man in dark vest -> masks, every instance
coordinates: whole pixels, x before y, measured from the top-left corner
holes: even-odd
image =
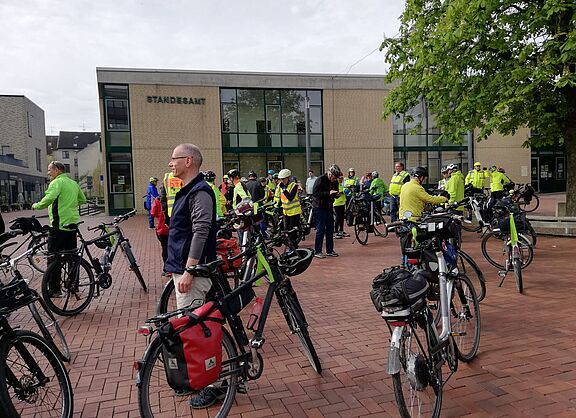
[[[189,306],[193,303],[201,305],[211,287],[211,282],[209,278],[194,277],[185,271],[186,267],[209,262],[216,260],[216,204],[214,192],[206,182],[200,168],[202,161],[202,155],[200,149],[192,144],[181,144],[174,149],[169,165],[174,176],[181,179],[183,186],[176,194],[170,222],[170,228],[168,242],[168,257],[165,264],[165,270],[173,274],[178,309]]]

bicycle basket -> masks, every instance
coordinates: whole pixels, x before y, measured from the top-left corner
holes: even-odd
[[[297,250],[288,255],[289,254],[285,254],[280,257],[278,265],[282,273],[290,277],[298,275],[304,272],[310,265],[312,261],[314,253],[312,249],[297,249]]]
[[[0,286],[0,314],[6,314],[14,311],[33,302],[36,298],[24,280],[19,280],[6,285]]]

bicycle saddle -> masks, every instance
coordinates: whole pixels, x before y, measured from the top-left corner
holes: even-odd
[[[209,278],[215,274],[220,266],[224,264],[224,262],[221,258],[214,261],[206,264],[200,264],[190,267],[186,267],[186,271],[192,275],[198,277],[204,277]]]

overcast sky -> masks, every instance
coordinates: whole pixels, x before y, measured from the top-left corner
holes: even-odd
[[[0,94],[25,95],[45,111],[47,135],[56,134],[61,130],[78,131],[100,131],[95,67],[252,71],[274,72],[384,74],[383,53],[376,50],[384,36],[397,35],[404,0],[396,0],[112,0],[0,0]]]

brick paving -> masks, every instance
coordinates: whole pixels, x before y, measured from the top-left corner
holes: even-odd
[[[368,295],[372,279],[383,267],[395,264],[400,260],[397,238],[376,239],[371,236],[367,247],[352,243],[352,238],[335,241],[340,258],[315,259],[308,272],[292,280],[310,324],[310,331],[324,368],[321,377],[313,371],[301,351],[298,340],[290,335],[277,306],[273,306],[265,334],[266,344],[262,352],[265,362],[265,371],[258,381],[250,383],[248,395],[238,395],[230,417],[317,417],[398,416],[390,377],[386,373],[389,334],[385,325],[373,307]],[[487,277],[488,287],[486,299],[481,303],[482,335],[478,358],[470,364],[460,364],[459,371],[450,378],[444,390],[442,417],[545,416],[576,417],[576,353],[574,281],[576,239],[549,237],[539,237],[534,263],[524,272],[525,294],[518,294],[511,276],[500,289],[496,270],[483,260],[477,235],[466,233],[463,247],[475,258]],[[84,313],[72,318],[59,318],[75,357],[69,369],[74,388],[76,417],[138,417],[137,392],[133,377],[133,362],[143,354],[147,340],[136,334],[136,328],[155,312],[155,303],[162,287],[160,247],[144,216],[138,216],[123,223],[125,234],[130,238],[150,290],[148,294],[143,293],[121,255],[114,261],[112,286],[95,299]],[[87,225],[94,224],[107,217],[86,217]],[[3,214],[7,220],[30,212]],[[310,237],[304,245],[312,245]]]

